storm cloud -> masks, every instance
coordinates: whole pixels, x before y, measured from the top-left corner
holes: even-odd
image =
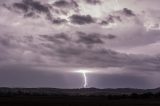
[[[113,0],[52,0],[12,0],[0,1],[0,48],[1,52],[0,59],[0,79],[1,81],[0,86],[10,86],[35,87],[39,86],[46,87],[56,87],[69,88],[80,87],[82,82],[81,79],[81,75],[74,74],[74,71],[84,69],[92,71],[88,74],[89,87],[98,87],[102,88],[109,87],[135,87],[146,88],[157,87],[160,74],[159,72],[160,68],[160,50],[158,49],[160,45],[160,19],[159,1],[152,2],[145,0],[138,1],[134,0],[120,0],[118,7]],[[34,79],[33,82],[30,80]]]
[[[72,15],[70,18],[72,23],[81,25],[86,24],[94,23],[96,21],[89,15]]]
[[[101,1],[99,0],[85,0],[87,3],[92,4],[101,4]]]
[[[49,12],[49,11],[48,7],[41,4],[40,2],[31,0],[23,0],[22,3],[14,3],[13,6],[24,11],[24,12],[28,12],[30,10],[28,9],[33,10],[34,10],[38,12],[44,12],[45,13]]]
[[[77,2],[73,0],[69,2],[66,0],[58,0],[60,1],[55,1],[53,5],[58,7],[65,8],[63,7],[68,7],[69,9],[70,5],[72,7],[78,7],[78,6]]]

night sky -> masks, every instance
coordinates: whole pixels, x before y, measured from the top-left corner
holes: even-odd
[[[160,87],[160,10],[160,0],[0,0],[0,87],[43,87],[66,88],[80,88],[84,86],[85,76],[86,78],[86,87],[107,88],[153,88]]]

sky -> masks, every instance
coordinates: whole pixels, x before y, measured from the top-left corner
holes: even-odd
[[[160,0],[1,0],[0,3],[0,87],[42,87],[65,88],[82,88],[84,83],[88,85],[84,87],[109,88],[153,88],[160,87],[160,42]]]

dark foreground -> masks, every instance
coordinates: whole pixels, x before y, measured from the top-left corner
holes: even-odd
[[[12,89],[8,88],[0,88],[0,106],[160,106],[160,89],[145,90],[133,89],[102,89],[104,90],[91,88],[89,89],[69,89],[71,90],[65,89],[42,89],[38,88],[36,89],[16,88]]]
[[[160,106],[160,99],[156,98],[140,99],[128,98],[130,99],[125,98],[127,99],[121,98],[123,99],[117,98],[119,99],[109,99],[105,97],[44,97],[46,96],[41,97],[31,96],[26,97],[22,97],[18,96],[20,97],[0,97],[0,106]]]

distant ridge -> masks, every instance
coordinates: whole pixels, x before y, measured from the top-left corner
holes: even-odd
[[[17,94],[28,95],[72,95],[70,96],[79,95],[86,95],[88,96],[93,95],[97,96],[102,95],[124,95],[122,94],[128,95],[136,93],[134,94],[154,93],[152,94],[156,93],[160,93],[160,88],[152,89],[140,89],[124,88],[111,89],[111,88],[106,89],[90,88],[68,89],[49,88],[13,88],[1,87],[0,90],[0,95],[11,94],[15,95],[15,94],[19,95]]]

